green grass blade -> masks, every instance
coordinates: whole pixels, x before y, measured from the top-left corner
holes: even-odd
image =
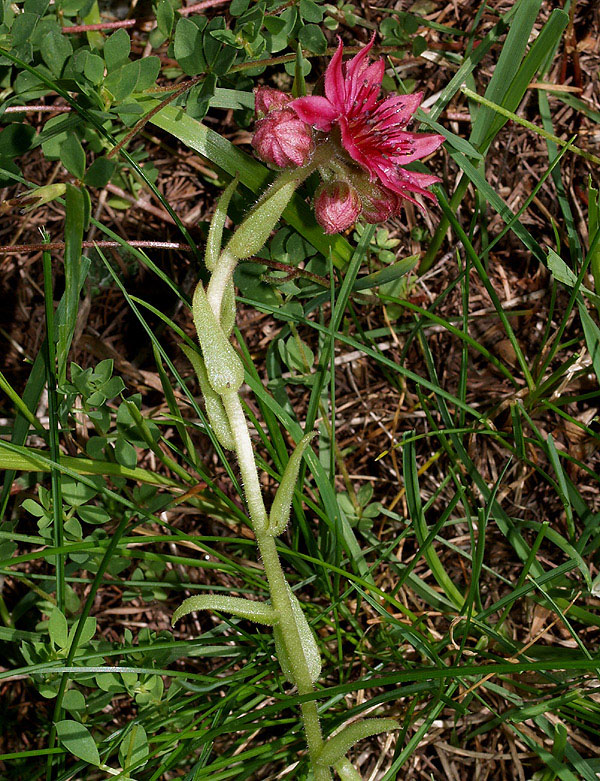
[[[51,256],[49,251],[43,251],[43,260],[44,288],[46,328],[45,351],[48,402],[50,457],[55,464],[59,463],[60,456],[59,443],[58,396],[57,386],[56,335],[54,321],[54,306],[52,280]],[[62,491],[60,470],[54,466],[51,471],[51,481],[53,524],[53,539],[55,547],[62,547],[64,540]],[[55,571],[56,579],[56,603],[59,610],[64,612],[65,592],[65,564],[64,557],[59,555],[56,559]],[[74,287],[78,294],[78,284]]]
[[[413,440],[405,438],[402,449],[403,455],[403,471],[408,509],[423,554],[436,580],[443,590],[444,594],[460,609],[464,603],[464,597],[448,575],[432,545],[425,548],[424,543],[427,537],[429,530],[425,519],[421,502],[415,449]]]
[[[499,57],[495,65],[493,74],[485,93],[487,99],[498,104],[502,104],[512,85],[524,56],[532,30],[541,6],[541,0],[520,0]],[[475,147],[479,148],[487,138],[495,119],[494,111],[486,107],[480,107],[473,124],[470,140]]]

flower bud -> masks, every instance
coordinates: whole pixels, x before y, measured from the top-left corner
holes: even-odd
[[[362,214],[363,219],[368,223],[373,224],[384,222],[393,216],[399,213],[402,202],[402,198],[392,191],[388,189],[368,181],[363,181],[358,187],[363,207]]]
[[[257,120],[252,144],[258,155],[264,162],[273,164],[281,168],[302,166],[307,162],[313,148],[313,138],[311,128],[297,117],[296,113],[290,109],[272,109],[265,118]]]
[[[360,214],[362,207],[360,198],[354,187],[343,181],[336,181],[329,184],[320,186],[315,198],[315,215],[318,222],[327,234],[333,234],[348,229],[353,225]]]
[[[292,100],[291,96],[279,90],[270,87],[260,86],[254,89],[255,101],[255,110],[257,118],[260,119],[267,115],[270,111],[283,108]]]

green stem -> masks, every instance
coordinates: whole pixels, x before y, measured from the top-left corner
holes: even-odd
[[[235,442],[237,456],[247,503],[270,592],[272,606],[275,610],[293,675],[299,694],[309,694],[315,692],[295,619],[286,581],[277,550],[275,539],[267,530],[268,520],[262,495],[254,453],[244,412],[237,392],[221,395]],[[300,706],[310,757],[312,761],[323,744],[323,740],[316,702],[310,701]],[[321,768],[313,761],[313,776],[320,781],[327,781],[332,778],[328,768]]]
[[[237,391],[222,395],[222,402],[229,420],[230,427],[235,441],[236,452],[244,486],[244,492],[250,516],[256,533],[266,530],[268,526],[268,518],[263,499],[252,445],[244,412]]]
[[[46,374],[48,394],[49,434],[50,453],[53,462],[57,464],[60,457],[59,441],[58,396],[56,381],[56,354],[53,300],[51,254],[44,250],[43,256],[44,291],[45,301],[46,329]],[[61,481],[61,474],[57,467],[53,466],[51,473],[53,524],[53,539],[55,547],[60,548],[64,542],[62,494]],[[56,559],[56,603],[59,610],[64,612],[65,594],[65,563],[63,555],[58,555]]]
[[[238,261],[237,257],[229,252],[225,249],[221,255],[214,271],[211,277],[207,290],[207,298],[218,320],[220,319],[221,306],[226,286],[229,280],[232,276]]]
[[[290,666],[290,676],[301,695],[311,694],[315,691],[309,663],[298,626],[291,595],[277,551],[275,536],[269,531],[269,523],[261,488],[254,452],[246,418],[237,390],[239,382],[235,390],[218,389],[231,431],[244,488],[245,498],[268,584],[272,607],[277,615],[277,623]],[[219,324],[223,298],[238,261],[256,254],[265,243],[299,184],[316,169],[331,152],[328,144],[323,144],[315,150],[310,162],[303,168],[284,171],[262,196],[235,232],[214,266],[206,292],[206,299]],[[331,769],[319,764],[316,759],[324,743],[316,701],[308,701],[299,706],[306,736],[310,763],[315,781],[332,781]]]
[[[331,156],[331,149],[327,142],[316,148],[309,162],[304,167],[283,171],[268,189],[263,193],[235,232],[223,251],[215,267],[207,289],[207,297],[218,320],[220,319],[221,305],[226,286],[232,276],[238,261],[254,255],[262,248],[298,186],[327,159]]]

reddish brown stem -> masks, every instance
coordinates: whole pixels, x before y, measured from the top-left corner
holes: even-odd
[[[63,250],[65,246],[64,242],[52,242],[44,244],[40,243],[36,244],[10,245],[0,246],[0,254],[26,253],[30,253],[42,251],[52,251]],[[179,250],[189,251],[190,247],[186,244],[175,242],[139,241],[127,241],[128,246],[139,248]],[[127,246],[115,241],[82,241],[82,248],[118,248]]]
[[[65,34],[76,34],[95,31],[108,30],[131,27],[135,26],[137,23],[137,19],[127,19],[122,21],[112,22],[103,22],[95,24],[84,25],[66,26],[62,27],[62,32]]]
[[[66,113],[72,111],[71,106],[57,106],[39,105],[36,104],[32,105],[24,105],[10,106],[5,109],[5,113],[18,113],[37,112],[52,113],[50,112]]]
[[[197,76],[182,84],[173,92],[139,120],[130,132],[106,155],[108,159],[118,154],[123,147],[140,132],[149,120],[156,114],[175,99],[193,86],[201,80],[202,76]]]
[[[229,2],[229,0],[204,0],[204,1],[187,7],[178,9],[178,12],[182,15],[188,15],[195,12],[204,10],[215,6],[224,4]]]
[[[184,243],[136,240],[130,241],[125,245],[115,241],[100,240],[98,241],[82,241],[81,248],[124,248],[128,245],[135,248],[139,248],[186,251],[191,251],[190,246]],[[328,280],[320,275],[276,261],[256,257],[252,257],[245,260],[259,265],[265,265],[272,269],[287,272],[287,278],[276,280],[281,282],[300,277],[309,279],[324,287],[329,287]],[[0,246],[0,255],[23,253],[33,253],[43,251],[58,251],[63,250],[65,246],[64,242],[51,242],[49,243],[40,243]]]

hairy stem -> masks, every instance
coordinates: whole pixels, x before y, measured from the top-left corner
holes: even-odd
[[[311,651],[302,635],[304,631],[298,623],[297,604],[286,580],[265,506],[254,452],[246,418],[237,389],[226,390],[215,387],[213,380],[213,388],[219,393],[229,425],[243,483],[245,498],[269,588],[272,607],[276,614],[277,630],[287,657],[286,673],[296,686],[300,695],[314,694],[314,670],[311,666]],[[220,324],[223,298],[238,261],[256,254],[264,244],[299,184],[318,167],[324,156],[330,154],[327,143],[316,148],[310,162],[303,168],[284,171],[261,197],[235,232],[214,266],[206,292],[206,300]],[[331,781],[332,773],[329,767],[319,764],[318,755],[324,744],[316,701],[301,703],[300,709],[307,742],[309,759],[315,781]],[[203,323],[196,322],[201,344],[203,344]],[[202,309],[195,310],[194,317],[201,316]]]
[[[223,251],[212,274],[207,290],[207,297],[216,316],[219,320],[222,300],[226,286],[232,276],[238,261],[255,255],[263,246],[297,187],[332,154],[328,143],[317,146],[308,164],[300,168],[283,171],[272,184],[260,197],[254,206],[249,212]]]
[[[267,516],[260,486],[257,468],[246,419],[238,394],[235,392],[221,396],[235,441],[236,453],[244,487],[245,496],[268,583],[272,605],[276,612],[293,675],[299,694],[309,694],[315,692],[294,615],[286,581],[277,550],[275,539],[267,530]],[[310,756],[313,761],[323,742],[316,702],[312,701],[301,704],[301,712]],[[330,770],[318,766],[313,762],[314,777],[320,781],[331,779]]]

